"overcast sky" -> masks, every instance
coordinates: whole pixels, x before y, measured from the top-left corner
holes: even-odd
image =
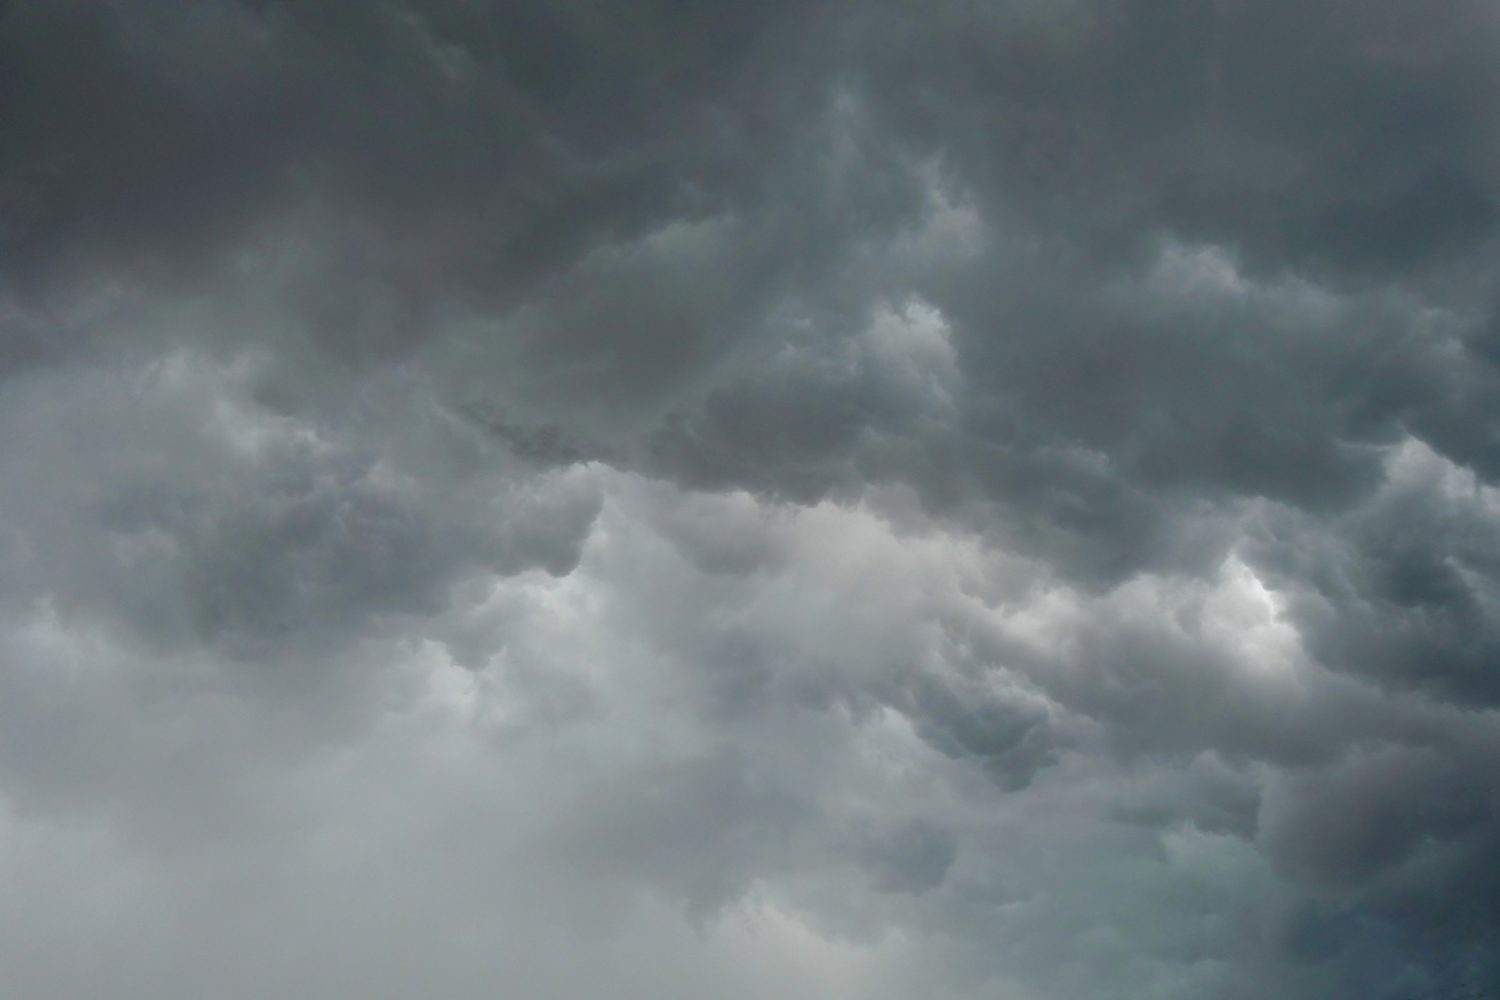
[[[1500,995],[1500,5],[1469,0],[9,0],[0,12],[0,997],[28,1000],[1411,1000]]]

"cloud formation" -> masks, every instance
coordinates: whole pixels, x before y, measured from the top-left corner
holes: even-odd
[[[0,994],[28,997],[533,997],[1384,998],[1500,996],[1500,282],[1500,14],[1481,0],[1177,0],[697,4],[17,0],[0,7],[0,921]]]

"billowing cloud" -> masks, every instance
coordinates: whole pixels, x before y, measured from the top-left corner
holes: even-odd
[[[0,739],[0,993],[25,997],[623,997],[1388,998],[1500,995],[1500,349],[1499,16],[1484,2],[1096,2],[697,4],[14,0],[0,11]]]

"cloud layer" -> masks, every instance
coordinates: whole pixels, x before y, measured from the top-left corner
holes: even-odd
[[[1398,1000],[1500,994],[1500,149],[1500,14],[1481,0],[1176,0],[698,4],[17,0],[0,7],[0,805],[0,993],[22,997],[622,997]]]

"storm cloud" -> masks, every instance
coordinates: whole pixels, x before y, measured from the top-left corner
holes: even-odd
[[[1379,1000],[1500,995],[1500,9],[1486,0],[933,0],[927,3],[464,0],[9,0],[0,24],[0,995],[28,998],[494,997]]]

